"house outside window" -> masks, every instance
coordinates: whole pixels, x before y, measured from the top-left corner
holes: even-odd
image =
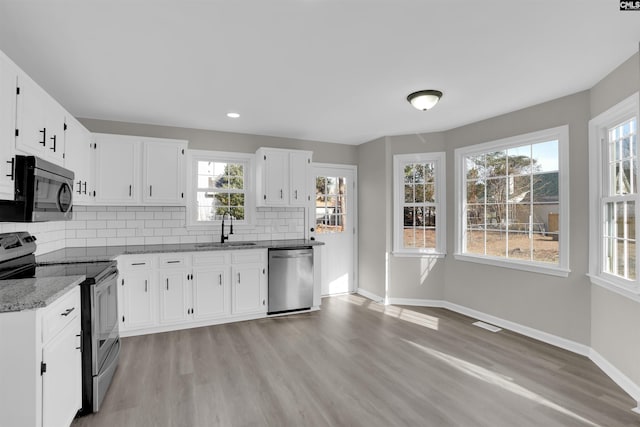
[[[623,294],[630,294],[637,298],[640,293],[640,283],[637,271],[637,210],[639,205],[638,194],[638,94],[635,94],[590,121],[589,127],[590,149],[590,231],[590,277],[593,282]]]
[[[191,226],[208,225],[221,222],[224,216],[228,220],[231,216],[237,225],[250,224],[254,197],[252,181],[253,156],[249,154],[219,152],[199,150],[191,150],[189,154],[189,171],[190,183],[187,213],[188,220],[187,224]]]
[[[444,256],[445,252],[446,209],[445,192],[445,152],[433,153],[394,155],[394,255]]]
[[[456,150],[456,186],[458,198],[456,205],[457,218],[456,259],[563,276],[568,275],[568,126],[563,126],[542,131],[462,148]]]

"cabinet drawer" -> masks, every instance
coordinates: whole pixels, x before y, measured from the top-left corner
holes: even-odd
[[[68,324],[80,315],[80,287],[76,286],[74,289],[58,299],[45,309],[42,318],[42,342],[45,343],[60,331]]]
[[[194,266],[214,266],[229,265],[229,252],[223,251],[216,251],[214,252],[197,253],[193,255],[192,262]]]
[[[238,250],[231,253],[231,260],[232,264],[247,263],[263,263],[265,259],[266,250]]]
[[[187,264],[187,255],[164,255],[159,257],[159,267],[163,268],[168,267],[181,267]]]
[[[118,268],[124,270],[147,270],[154,267],[155,257],[148,257],[150,256],[142,257],[133,257],[127,256],[125,257],[119,257],[117,263],[118,261]]]

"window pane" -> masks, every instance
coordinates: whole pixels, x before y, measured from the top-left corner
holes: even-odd
[[[414,166],[413,164],[409,164],[404,166],[404,181],[406,184],[409,183],[414,183],[414,177],[415,173],[414,170]]]
[[[489,203],[502,203],[506,202],[506,196],[507,178],[496,178],[492,179],[487,179],[487,194]]]
[[[551,236],[540,233],[533,233],[533,260],[539,262],[552,263],[557,264],[559,261],[559,241]]]
[[[508,171],[509,175],[531,174],[531,146],[527,144],[527,146],[511,148],[508,151]]]
[[[415,224],[415,208],[411,207],[405,207],[404,210],[403,223],[406,230],[406,227],[413,227]]]
[[[415,230],[412,228],[405,228],[403,234],[403,247],[406,248],[415,248]]]
[[[485,221],[485,209],[484,205],[467,205],[467,224],[468,228],[476,228],[483,229]]]
[[[628,277],[631,281],[636,279],[636,244],[635,240],[630,240],[628,243]]]
[[[507,222],[509,230],[512,231],[523,232],[528,233],[530,228],[531,214],[531,204],[510,204],[506,206],[508,206],[507,215],[508,215]]]
[[[502,177],[506,176],[507,168],[507,160],[506,151],[496,151],[498,152],[487,153],[485,161],[486,161],[486,169],[487,177]]]
[[[533,199],[534,203],[538,203],[559,202],[559,176],[557,172],[551,173],[537,174],[533,175]]]
[[[436,208],[433,206],[427,206],[423,211],[423,219],[422,223],[424,227],[435,227],[436,223]]]
[[[502,230],[495,230],[487,229],[486,236],[486,254],[491,256],[504,257],[506,256],[506,233]]]
[[[436,182],[435,181],[435,169],[434,164],[430,163],[428,163],[424,165],[424,176],[425,182],[430,183]]]
[[[508,192],[509,201],[514,203],[525,202],[530,201],[531,189],[531,175],[526,175],[524,176],[514,176],[509,179]]]
[[[418,203],[422,203],[426,200],[424,198],[425,188],[425,184],[416,184],[415,187],[415,202]]]
[[[484,245],[485,231],[481,229],[473,228],[475,229],[467,229],[466,234],[466,253],[477,254],[484,255]]]
[[[486,176],[485,169],[485,155],[480,155],[478,156],[471,156],[467,157],[465,162],[466,164],[467,173],[466,176],[468,180],[482,179]]]
[[[532,145],[532,157],[535,171],[540,172],[559,171],[558,160],[558,141],[549,141]]]
[[[427,202],[431,203],[435,202],[435,196],[436,198],[435,191],[435,184],[425,184],[424,187],[424,201]]]
[[[626,222],[625,208],[626,202],[618,202],[615,207],[616,223],[615,227],[616,231],[615,237],[622,238],[626,237],[626,227],[627,220]]]
[[[319,176],[317,177],[316,178],[316,196],[326,194],[326,177],[323,177]]]
[[[337,180],[335,177],[327,177],[327,194],[336,194],[338,193],[338,189]]]
[[[414,186],[409,184],[409,185],[405,184],[404,187],[404,199],[405,203],[413,203],[415,200],[415,196],[414,194],[415,188]]]
[[[482,182],[473,180],[475,181],[467,181],[467,203],[480,203],[485,201],[485,184]]]
[[[614,273],[615,253],[615,239],[609,238],[604,239],[605,263],[603,267],[603,271],[610,273]]]
[[[510,258],[524,260],[531,260],[531,240],[527,231],[520,231],[510,230],[507,236],[508,252],[508,257]]]
[[[492,204],[486,206],[486,224],[487,228],[499,228],[504,225],[506,210],[506,204]]]

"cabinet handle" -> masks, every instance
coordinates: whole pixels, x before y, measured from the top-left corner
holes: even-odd
[[[166,289],[168,292],[169,288],[169,280],[167,277],[166,282]]]
[[[53,147],[51,147],[49,148],[55,152],[56,152],[56,143],[57,135],[54,135],[54,136],[50,138],[53,142]]]
[[[144,262],[139,262],[137,263],[131,263],[132,266],[145,265],[147,264]]]
[[[152,197],[152,185],[150,185],[150,187],[149,196]]]
[[[219,274],[219,284],[221,287],[222,283],[222,274]]]
[[[169,260],[171,261],[167,261],[167,264],[179,263],[181,261],[177,260]]]
[[[78,182],[78,189],[77,193],[79,194],[83,194],[81,192],[82,185],[82,181],[80,179]]]
[[[145,292],[149,291],[148,290],[148,282],[149,281],[145,280]]]
[[[80,334],[78,334],[75,336],[79,338],[79,346],[75,348],[81,350],[82,346],[82,335]]]
[[[131,198],[132,194],[132,185],[129,185],[129,195]]]
[[[280,193],[280,198],[283,199],[283,191],[281,188]]]
[[[67,309],[65,312],[61,313],[61,316],[65,316],[65,317],[69,315],[69,314],[75,310],[75,307],[74,307]]]
[[[84,187],[83,194],[87,194],[87,183],[86,181],[83,183]]]
[[[295,200],[299,199],[298,198],[298,190],[295,190]]]
[[[241,277],[239,271],[237,274],[238,280],[238,285],[241,281]]]
[[[14,179],[15,159],[15,158],[12,158],[10,161],[6,161],[6,163],[11,164],[11,173],[6,175],[6,176],[11,178],[12,182]]]
[[[43,130],[38,131],[43,134],[42,137],[42,141],[40,141],[38,142],[44,146],[46,146],[46,128],[41,129]]]

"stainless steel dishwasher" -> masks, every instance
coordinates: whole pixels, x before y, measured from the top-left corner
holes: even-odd
[[[313,249],[309,247],[303,248],[282,248],[269,250],[268,298],[268,314],[272,314],[309,309],[313,303],[313,284],[314,280]]]

